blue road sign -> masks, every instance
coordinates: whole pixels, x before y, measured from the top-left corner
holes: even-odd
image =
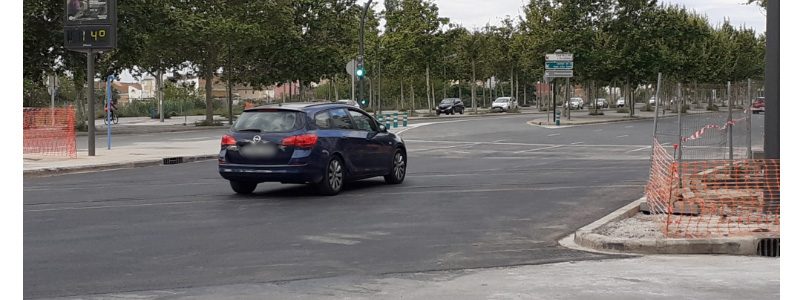
[[[573,62],[569,61],[546,61],[545,66],[547,70],[572,70],[573,68]]]

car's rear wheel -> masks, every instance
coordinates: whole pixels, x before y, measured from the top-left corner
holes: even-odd
[[[326,195],[334,195],[338,194],[341,190],[344,182],[344,166],[341,160],[338,156],[333,156],[329,161],[326,168],[322,181],[316,184],[317,188],[321,194]]]
[[[464,109],[462,108],[459,112],[459,114],[463,114],[464,113]]]
[[[231,180],[230,183],[231,188],[238,194],[251,194],[255,189],[257,185],[257,183],[247,182],[235,181]]]
[[[389,174],[384,176],[385,181],[390,184],[399,184],[403,182],[406,174],[407,160],[405,154],[401,149],[397,149],[393,157],[391,170]]]

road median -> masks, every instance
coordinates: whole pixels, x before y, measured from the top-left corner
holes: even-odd
[[[628,238],[603,234],[602,228],[616,222],[620,222],[633,217],[641,213],[641,207],[646,204],[646,199],[643,197],[592,223],[580,229],[566,239],[562,240],[561,244],[568,247],[567,239],[584,248],[602,252],[646,254],[713,254],[736,255],[758,255],[758,244],[765,237],[757,236],[689,239],[683,238],[666,238],[660,237]]]

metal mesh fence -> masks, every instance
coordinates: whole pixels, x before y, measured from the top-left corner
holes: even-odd
[[[23,154],[34,154],[58,156],[64,156],[72,158],[77,158],[76,136],[74,124],[75,124],[75,112],[72,106],[65,108],[27,108],[23,109]]]
[[[662,225],[662,229],[666,236],[692,238],[749,235],[764,233],[780,234],[780,160],[759,160],[747,159],[735,160],[675,161],[658,140],[654,140],[654,149],[650,175],[645,192],[651,212],[658,215]]]

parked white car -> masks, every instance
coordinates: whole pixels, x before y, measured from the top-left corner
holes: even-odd
[[[626,104],[626,100],[623,98],[619,98],[616,103],[616,106],[619,108],[624,107]]]
[[[492,110],[498,109],[504,112],[511,110],[512,110],[518,107],[517,100],[511,97],[500,97],[493,101],[492,106],[491,105]]]
[[[361,108],[357,101],[346,99],[341,99],[343,100],[338,100],[337,103],[340,103],[356,107],[357,108]]]

